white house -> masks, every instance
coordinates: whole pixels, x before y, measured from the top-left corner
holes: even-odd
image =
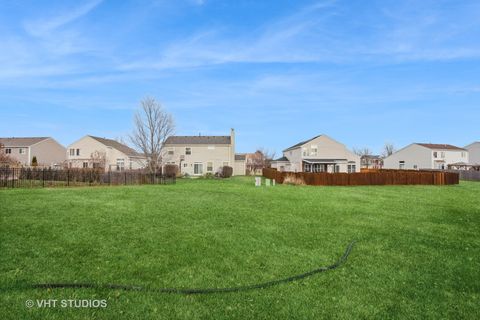
[[[122,171],[128,169],[132,170],[145,168],[147,164],[147,158],[126,145],[114,140],[87,135],[79,140],[73,143],[67,147],[67,163],[69,168],[103,168],[107,171]]]
[[[416,143],[412,143],[384,159],[384,169],[447,169],[447,165],[462,163],[468,163],[469,159],[468,152],[466,149],[447,144]]]
[[[169,136],[165,142],[163,150],[163,164],[174,164],[178,166],[181,173],[196,176],[200,176],[209,173],[214,174],[224,166],[229,166],[233,168],[233,175],[245,175],[245,155],[241,154],[235,154],[235,132],[232,128],[229,136]]]
[[[468,150],[469,158],[469,164],[479,166],[480,164],[480,141],[479,141],[469,144],[464,148]]]
[[[272,161],[272,167],[280,171],[295,172],[349,172],[360,172],[360,157],[347,149],[345,145],[333,139],[326,135],[320,135],[296,144],[284,150],[281,158]]]

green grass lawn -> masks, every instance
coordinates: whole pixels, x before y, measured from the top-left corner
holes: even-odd
[[[172,319],[287,319],[352,318],[403,319],[479,318],[480,307],[480,183],[466,182],[453,186],[301,187],[285,186],[254,188],[253,177],[222,180],[178,180],[177,185],[0,190],[0,319]],[[305,280],[250,292],[203,295],[175,295],[115,290],[71,289],[25,289],[27,285],[45,282],[82,282],[136,284],[151,287],[226,287],[253,283],[285,277],[333,263],[353,238],[358,241],[345,265],[336,270],[318,274]],[[108,306],[104,309],[46,308],[25,308],[26,299],[107,299]]]

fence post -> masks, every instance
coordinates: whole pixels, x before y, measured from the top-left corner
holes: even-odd
[[[125,185],[127,185],[127,175],[126,171],[124,171]]]
[[[42,187],[45,187],[45,168],[43,168],[42,171]]]
[[[69,187],[70,178],[69,175],[69,169],[67,169],[67,187]]]
[[[108,183],[110,187],[111,184],[111,172],[109,168],[108,173]]]

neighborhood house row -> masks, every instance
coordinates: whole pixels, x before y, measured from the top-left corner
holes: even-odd
[[[480,142],[474,142],[463,148],[447,144],[413,143],[383,159],[379,156],[367,155],[361,157],[351,151],[343,144],[326,135],[319,135],[284,149],[281,157],[272,161],[270,165],[280,171],[293,172],[343,172],[348,173],[359,172],[361,168],[408,169],[416,170],[427,169],[468,169],[480,166]],[[0,138],[0,144],[4,147],[4,152],[23,166],[31,166],[34,158],[39,166],[57,168],[63,167],[74,168],[103,168],[107,171],[117,171],[141,169],[147,165],[147,158],[128,146],[115,140],[88,135],[71,144],[66,148],[50,137],[22,137]],[[178,166],[180,173],[196,176],[217,172],[223,166],[233,167],[233,175],[244,175],[253,154],[235,153],[235,132],[232,128],[229,136],[169,136],[165,142],[162,157],[162,164],[172,164]]]

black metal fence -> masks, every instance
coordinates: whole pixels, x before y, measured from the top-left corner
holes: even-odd
[[[159,173],[155,174],[143,171],[107,171],[96,169],[64,169],[60,170],[56,169],[24,168],[0,168],[0,188],[22,188],[45,187],[62,187],[85,186],[114,185],[131,185],[154,184],[172,184],[176,183],[176,177],[163,175]]]

